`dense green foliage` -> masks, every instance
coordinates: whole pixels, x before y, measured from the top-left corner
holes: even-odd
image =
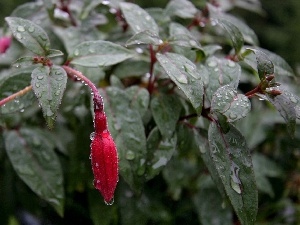
[[[136,4],[118,0],[104,1],[94,0],[52,1],[44,0],[20,5],[7,17],[1,33],[5,36],[13,38],[8,48],[0,57],[0,224],[20,224],[31,216],[42,224],[196,224],[210,225],[299,224],[300,207],[299,162],[300,127],[297,120],[300,116],[300,92],[297,80],[291,67],[278,55],[259,46],[259,40],[253,30],[239,16],[255,15],[259,17],[265,13],[258,1],[199,1],[177,0],[167,1],[159,7],[154,7],[147,1]],[[103,97],[109,129],[118,148],[120,177],[113,205],[108,206],[94,188],[90,159],[90,135],[93,130],[93,106],[90,85],[81,75],[95,83]],[[69,66],[81,72],[79,76],[69,71]],[[294,56],[288,60],[296,65]]]

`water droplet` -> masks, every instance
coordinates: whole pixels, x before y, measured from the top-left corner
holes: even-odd
[[[16,33],[16,38],[20,40],[22,39],[22,35],[20,33]]]
[[[21,113],[24,112],[24,109],[21,109],[20,111]]]
[[[112,205],[114,202],[114,198],[113,198],[108,202],[104,201],[106,205]]]
[[[95,132],[92,132],[90,135],[90,140],[94,140],[95,134]],[[91,156],[90,154],[90,158],[91,160]]]
[[[60,90],[57,90],[55,93],[56,96],[59,96],[61,92]]]
[[[47,110],[47,111],[46,115],[49,116],[49,117],[54,115],[53,111],[50,109],[50,106]]]
[[[126,156],[125,156],[127,160],[133,160],[135,157],[135,153],[133,151],[129,150],[126,152]]]
[[[98,168],[99,166],[99,164],[97,163],[95,163],[95,167]]]
[[[90,154],[89,157],[89,159],[92,159],[92,154]]]
[[[183,74],[178,75],[180,76],[176,76],[176,78],[178,81],[179,82],[185,84],[189,83],[188,82],[188,81],[185,75]]]
[[[293,96],[292,96],[289,98],[291,102],[296,103],[299,101]]]
[[[232,161],[231,168],[231,185],[232,189],[238,193],[239,194],[241,194],[241,187],[240,189],[241,182],[239,178],[239,170],[240,170],[239,166],[238,166],[233,162]]]
[[[32,26],[31,25],[28,29],[29,32],[31,33],[35,31],[35,28]]]
[[[214,26],[216,26],[217,23],[218,22],[212,19],[211,21],[211,25]]]
[[[89,50],[90,53],[95,53],[95,49],[91,48]]]
[[[143,52],[143,49],[141,48],[136,48],[135,51],[140,54],[144,53]]]
[[[22,26],[18,26],[17,29],[17,31],[22,32],[26,31],[24,30],[26,29]]]
[[[80,55],[79,54],[79,49],[75,49],[74,54],[76,56]]]
[[[46,161],[50,161],[51,157],[46,151],[41,151],[41,153],[43,157]]]
[[[41,80],[45,77],[43,75],[39,75],[38,74],[37,79]]]
[[[56,76],[56,80],[59,81],[63,80],[63,77],[61,76],[57,77]]]
[[[208,62],[208,66],[210,67],[214,67],[217,66],[217,62],[213,60],[212,60]]]
[[[110,1],[108,0],[103,0],[102,3],[104,5],[109,5],[110,3]]]
[[[139,32],[141,29],[139,25],[136,25],[136,28]]]
[[[194,40],[190,40],[189,42],[191,46],[197,46],[197,42]]]
[[[233,61],[229,60],[228,61],[228,66],[233,68],[234,66],[235,68],[235,63]]]
[[[38,82],[34,85],[38,88],[40,87],[40,84]]]
[[[232,111],[229,115],[229,118],[233,120],[237,118],[237,114],[236,114],[233,112]]]

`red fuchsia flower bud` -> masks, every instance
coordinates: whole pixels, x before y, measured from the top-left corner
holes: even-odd
[[[94,176],[94,184],[95,188],[99,190],[103,197],[106,204],[112,204],[113,200],[114,194],[118,180],[118,160],[117,149],[113,139],[107,127],[107,119],[102,106],[100,110],[96,102],[94,100],[94,114],[95,112],[94,123],[95,131],[92,135],[91,152],[91,158],[92,168]]]
[[[11,42],[11,37],[1,37],[0,40],[0,54],[1,54],[5,53],[10,46]]]

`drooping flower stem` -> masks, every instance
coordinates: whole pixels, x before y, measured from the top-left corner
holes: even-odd
[[[99,93],[97,88],[94,84],[93,82],[92,82],[79,71],[76,70],[68,66],[64,65],[65,66],[62,66],[67,73],[69,77],[74,77],[81,80],[87,84],[90,88],[93,94],[93,99],[95,105],[96,103],[97,110],[98,108],[101,112],[102,111],[104,110],[104,106],[102,97]]]
[[[94,124],[95,132],[92,133],[91,138],[92,141],[90,146],[91,150],[90,156],[94,178],[94,184],[95,188],[99,190],[102,195],[104,199],[105,203],[109,205],[113,203],[114,193],[119,179],[118,164],[118,154],[116,146],[114,141],[108,129],[107,122],[107,118],[104,111],[104,106],[102,97],[98,91],[97,87],[86,77],[80,72],[65,65],[63,67],[67,73],[70,77],[79,79],[86,83],[91,89],[93,94],[94,112]]]

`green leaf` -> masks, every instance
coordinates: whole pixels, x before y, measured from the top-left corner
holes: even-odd
[[[74,51],[75,47],[83,42],[90,41],[98,40],[102,40],[106,37],[104,33],[100,32],[95,26],[91,27],[82,27],[84,26],[76,27],[71,26],[66,28],[59,27],[55,27],[53,28],[53,32],[61,39],[67,51],[67,53],[71,54]]]
[[[139,61],[128,60],[125,62],[123,62],[117,65],[116,66],[113,72],[113,74],[114,74],[121,79],[131,77],[141,77],[145,75],[145,74],[149,72],[150,63],[149,62]],[[140,49],[138,50],[142,50],[142,51],[144,50]]]
[[[218,51],[222,49],[222,47],[218,45],[205,45],[204,47],[203,45],[203,50],[206,56],[208,57],[214,55],[216,51]]]
[[[80,44],[76,47],[73,52],[69,57],[72,64],[90,67],[108,66],[116,64],[121,62],[134,56],[132,52],[125,48],[120,45],[111,42],[105,41],[88,41]]]
[[[169,138],[163,138],[158,128],[156,126],[150,133],[147,139],[147,156],[148,154],[146,173],[145,175],[147,180],[149,180],[159,174],[159,173],[169,161],[173,155],[176,149],[177,140],[176,135]]]
[[[46,121],[49,128],[52,129],[54,126],[55,118],[65,90],[67,81],[67,75],[65,71],[61,67],[57,66],[48,67],[44,65],[43,67],[39,67],[33,70],[31,75],[32,79],[31,84],[37,98],[42,109],[44,117]]]
[[[242,35],[245,41],[249,43],[254,45],[258,45],[258,39],[255,33],[249,26],[239,19],[231,15],[225,13],[221,11],[216,7],[210,4],[208,4],[207,3],[210,16],[210,18],[215,19],[220,19],[228,22],[232,24],[238,28]]]
[[[178,100],[178,98],[173,95],[168,95],[160,94],[153,97],[150,104],[151,111],[157,126],[163,137],[167,138],[171,138],[172,137],[174,132],[180,115],[181,109],[182,108],[180,103]]]
[[[14,169],[18,175],[30,188],[34,192],[40,197],[44,199],[52,205],[62,217],[64,209],[63,175],[59,159],[55,153],[52,145],[46,137],[42,135],[40,130],[36,129],[21,128],[17,131],[8,131],[4,133],[5,143],[5,149]]]
[[[103,202],[99,202],[100,194],[97,189],[92,189],[94,190],[88,190],[88,196],[89,210],[90,216],[93,221],[93,225],[110,225],[116,216],[117,212],[117,208],[115,204],[109,207]]]
[[[236,213],[243,225],[253,225],[255,222],[258,206],[258,198],[251,156],[244,137],[241,134],[235,127],[229,124],[230,129],[226,134],[222,133],[215,123],[211,123],[209,128],[208,135],[210,149],[210,153],[219,176],[222,180],[223,186]]]
[[[165,9],[165,14],[166,14],[171,17],[172,16],[177,16],[183,18],[193,18],[195,15],[197,11],[196,7],[193,4],[193,3],[187,0],[171,0],[173,1],[169,1],[169,2]]]
[[[203,83],[201,77],[201,72],[197,70],[196,66],[188,59],[181,55],[173,53],[167,53],[163,55],[161,54],[157,54],[157,59],[160,64],[174,83],[182,90],[185,95],[189,100],[195,109],[198,114],[201,114],[202,107],[203,93],[204,92],[203,87]]]
[[[207,100],[211,100],[213,95],[217,90],[219,88],[227,84],[232,86],[233,88],[237,89],[238,83],[239,85],[239,80],[241,73],[241,67],[236,63],[230,60],[226,59],[219,59],[215,57],[212,57],[208,58],[205,65],[207,69],[209,74],[208,79],[205,83],[205,90],[207,98]]]
[[[13,68],[22,69],[27,68],[25,67],[30,67],[34,65],[33,57],[31,56],[24,56],[26,57],[22,57],[16,60],[12,65]]]
[[[105,104],[105,111],[108,119],[109,129],[114,139],[117,146],[120,162],[120,173],[133,190],[139,193],[142,187],[143,179],[142,175],[145,173],[146,142],[146,138],[143,123],[138,110],[131,106],[131,100],[128,96],[125,91],[114,87],[109,87],[101,91]]]
[[[258,153],[257,153],[253,155],[253,165],[256,181],[257,186],[259,190],[270,195],[272,197],[274,197],[274,192],[270,182],[269,183],[268,177],[279,177],[283,175],[282,171],[275,162],[274,162],[263,155]]]
[[[151,32],[154,35],[158,36],[159,34],[159,29],[156,23],[152,17],[143,9],[137,5],[132,3],[128,3],[122,2],[120,5],[122,11],[125,18],[127,22],[135,33],[138,33],[147,30]]]
[[[214,21],[221,27],[226,31],[230,38],[232,42],[233,47],[235,50],[235,54],[239,54],[240,51],[244,44],[244,39],[242,34],[238,28],[237,29],[236,25],[226,20],[222,19],[215,19]]]
[[[11,14],[12,17],[20,17],[24,19],[33,19],[32,17],[35,13],[43,11],[43,4],[40,3],[42,2],[28,2],[21,5],[20,5],[16,8],[14,10]]]
[[[142,119],[146,112],[147,112],[150,100],[150,95],[147,89],[137,86],[131,86],[125,90],[127,95],[131,100],[130,104],[132,108],[138,111]]]
[[[163,43],[163,42],[160,38],[160,37],[148,30],[145,30],[137,33],[126,42],[126,46],[134,45],[145,44],[159,45]]]
[[[264,60],[268,61],[268,60],[272,62],[274,67],[274,71],[275,75],[286,76],[294,76],[294,74],[293,70],[283,58],[278,55],[267,50],[259,47],[254,47],[244,46],[246,47],[245,49],[255,49],[262,52],[266,54],[268,58]],[[254,51],[253,54],[247,54],[247,50],[246,51],[245,62],[249,64],[252,68],[256,69],[257,68],[256,57],[257,57]],[[270,62],[267,63],[270,64]]]
[[[50,58],[64,55],[62,51],[54,49],[49,49],[47,56],[48,57]]]
[[[8,76],[2,80],[0,80],[0,99],[3,99],[21,90],[30,85],[31,78],[30,75],[33,69],[27,68],[24,69],[11,72],[13,73],[8,74]],[[34,101],[34,94],[31,90],[24,95],[13,100],[0,107],[0,114],[5,114],[14,112],[18,111],[23,112],[25,108],[31,105]]]
[[[264,80],[266,76],[274,74],[274,67],[273,62],[269,59],[268,55],[263,52],[263,51],[252,48],[247,48],[248,51],[252,51],[255,54],[257,63],[257,69],[259,76],[260,80]],[[245,58],[245,62],[247,63],[247,61]]]
[[[50,42],[48,37],[45,31],[39,26],[31,22],[31,21],[20,18],[14,17],[6,17],[6,20],[15,38],[20,42],[28,49],[34,53],[38,54],[39,55],[47,55],[48,52],[50,47]]]
[[[193,197],[193,201],[196,207],[199,219],[201,223],[201,224],[222,225],[232,225],[232,215],[231,210],[228,206],[224,207],[224,203],[222,197],[216,188],[206,188],[201,190]]]
[[[169,44],[172,44],[180,46],[198,49],[202,49],[199,43],[193,36],[189,30],[180,24],[176,23],[171,23],[170,26],[170,31]]]
[[[288,131],[291,136],[293,136],[295,132],[296,122],[297,116],[300,120],[299,108],[300,102],[300,98],[291,93],[285,90],[281,89],[280,88],[281,94],[276,96],[271,96],[273,95],[269,94],[266,95],[268,100],[273,104],[280,114],[283,117],[287,124]]]
[[[211,110],[214,112],[218,112],[225,116],[227,118],[227,122],[233,122],[238,120],[246,116],[249,112],[251,108],[251,104],[249,100],[245,95],[241,94],[237,94],[237,90],[229,85],[226,85],[221,87],[213,94],[211,105]]]

